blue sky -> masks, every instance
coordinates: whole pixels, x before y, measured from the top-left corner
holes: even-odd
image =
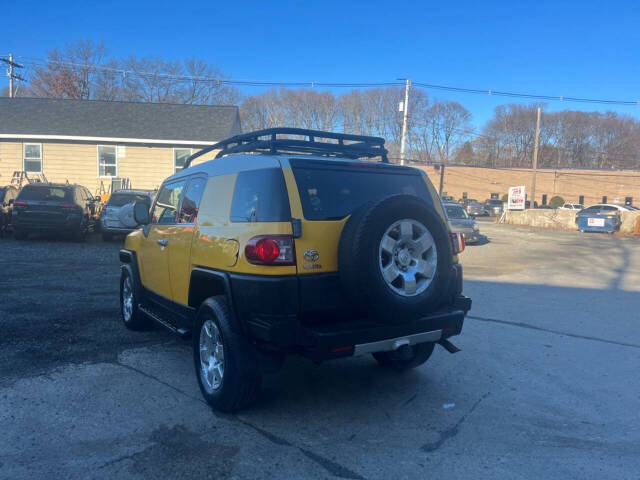
[[[104,40],[113,57],[158,55],[171,59],[202,57],[238,80],[365,82],[393,81],[400,76],[431,84],[543,94],[640,101],[640,1],[577,2],[539,1],[378,2],[334,1],[297,2],[143,1],[135,2],[39,1],[21,0],[6,8],[0,35],[0,53],[44,58],[49,49],[82,37]],[[497,104],[523,100],[436,91],[427,92],[433,97],[459,101],[471,111],[478,126],[488,119]],[[613,110],[640,118],[640,106],[618,107],[550,101],[548,109]],[[252,94],[261,90],[254,87],[243,91]]]

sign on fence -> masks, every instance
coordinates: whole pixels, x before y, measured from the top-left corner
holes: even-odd
[[[525,200],[526,196],[525,191],[525,186],[517,186],[509,188],[508,199],[507,205],[509,210],[525,210]]]

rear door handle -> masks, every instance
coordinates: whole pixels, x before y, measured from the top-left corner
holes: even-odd
[[[165,247],[166,247],[168,243],[168,239],[165,238],[157,240],[157,242],[160,246]]]

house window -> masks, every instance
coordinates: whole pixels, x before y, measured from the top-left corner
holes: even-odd
[[[113,177],[117,176],[117,146],[108,146],[98,145],[98,169],[99,177]]]
[[[174,148],[173,153],[174,151],[174,172],[178,172],[178,171],[183,169],[186,160],[192,153],[192,149],[188,148]]]
[[[25,143],[23,146],[23,168],[26,172],[35,173],[42,173],[42,144]]]

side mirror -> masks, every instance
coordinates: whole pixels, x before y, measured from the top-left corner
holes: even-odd
[[[95,196],[94,199],[95,202],[101,202],[102,198],[101,200],[101,196]]]
[[[149,207],[148,203],[136,201],[134,204],[134,218],[137,223],[141,225],[146,225],[150,223],[150,218]]]

